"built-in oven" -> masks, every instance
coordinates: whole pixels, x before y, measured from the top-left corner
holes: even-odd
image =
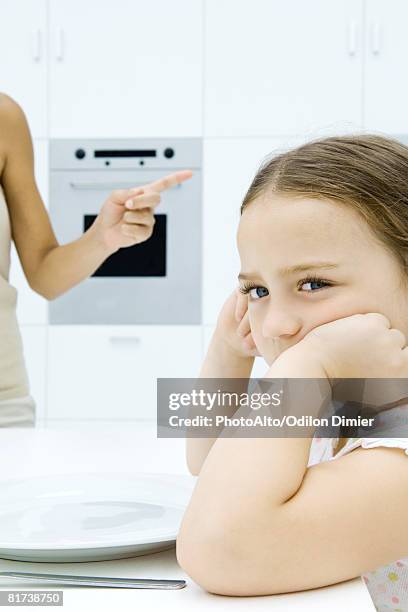
[[[68,139],[52,140],[50,144],[50,216],[59,242],[63,244],[76,239],[91,226],[107,196],[113,190],[140,186],[149,183],[177,170],[192,169],[193,177],[185,182],[161,193],[161,203],[155,210],[156,221],[152,235],[147,241],[118,251],[106,259],[92,276],[49,304],[49,319],[51,324],[201,324],[202,260],[202,198],[201,179],[202,139],[175,139],[90,140]]]

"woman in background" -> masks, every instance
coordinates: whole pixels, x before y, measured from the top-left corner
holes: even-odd
[[[154,210],[160,201],[160,192],[192,177],[191,171],[180,171],[144,187],[113,191],[101,208],[100,212],[93,225],[77,240],[62,246],[57,243],[48,214],[38,191],[34,176],[32,140],[24,113],[17,103],[5,94],[0,94],[0,426],[32,426],[35,421],[35,404],[30,394],[23,354],[22,343],[16,317],[16,289],[9,284],[10,247],[13,240],[28,283],[33,290],[49,300],[56,298],[92,274],[106,258],[121,248],[128,247],[147,240],[152,234],[154,222]]]
[[[234,292],[223,305],[200,377],[249,379],[257,350],[270,367],[264,378],[320,379],[328,389],[333,379],[408,379],[408,148],[394,140],[372,135],[325,138],[277,156],[262,166],[245,196],[237,237],[241,261],[240,290],[247,298],[248,312]],[[377,609],[408,611],[408,438],[400,437],[407,420],[408,399],[402,394],[400,404],[383,411],[380,417],[392,425],[400,420],[401,429],[384,428],[389,437],[319,438],[311,425],[305,437],[228,437],[187,439],[187,464],[198,480],[182,522],[177,541],[177,559],[186,572],[208,591],[226,595],[263,595],[312,589],[363,576]],[[317,401],[312,404],[317,413],[320,407]]]

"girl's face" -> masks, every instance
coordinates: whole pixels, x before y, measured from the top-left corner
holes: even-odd
[[[313,328],[332,321],[359,313],[379,312],[389,319],[392,327],[399,329],[408,337],[408,295],[401,282],[401,275],[398,262],[373,235],[369,227],[352,208],[331,201],[273,194],[260,197],[246,208],[241,218],[238,231],[238,246],[241,262],[240,287],[249,293],[249,314],[253,338],[259,351],[269,365],[284,351],[299,342]]]

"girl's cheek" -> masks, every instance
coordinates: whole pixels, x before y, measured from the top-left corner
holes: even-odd
[[[258,351],[263,359],[270,365],[274,360],[273,350],[270,344],[271,344],[255,327],[254,329],[251,324],[251,330],[252,336]]]
[[[257,346],[258,350],[261,350],[263,340],[261,331],[262,327],[262,322],[259,317],[254,315],[254,313],[249,306],[249,320],[251,329],[251,333],[254,340]]]
[[[263,317],[258,309],[249,307],[249,316],[252,336],[258,351],[267,364],[271,365],[276,358],[276,347],[272,341],[264,336],[262,332],[263,322]]]
[[[271,366],[277,358],[278,356],[275,350],[274,350],[270,347],[265,347],[261,350],[258,346],[259,353],[260,353],[262,357],[268,365],[269,366]]]
[[[275,341],[268,338],[263,335],[262,330],[262,322],[251,323],[251,332],[258,351],[263,359],[264,359],[269,366],[276,360],[279,355]]]

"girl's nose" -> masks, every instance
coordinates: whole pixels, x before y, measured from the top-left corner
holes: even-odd
[[[278,310],[275,308],[273,309],[269,309],[263,322],[262,329],[262,333],[264,337],[269,339],[276,338],[283,336],[296,336],[301,328],[301,321],[298,317],[282,309]]]

